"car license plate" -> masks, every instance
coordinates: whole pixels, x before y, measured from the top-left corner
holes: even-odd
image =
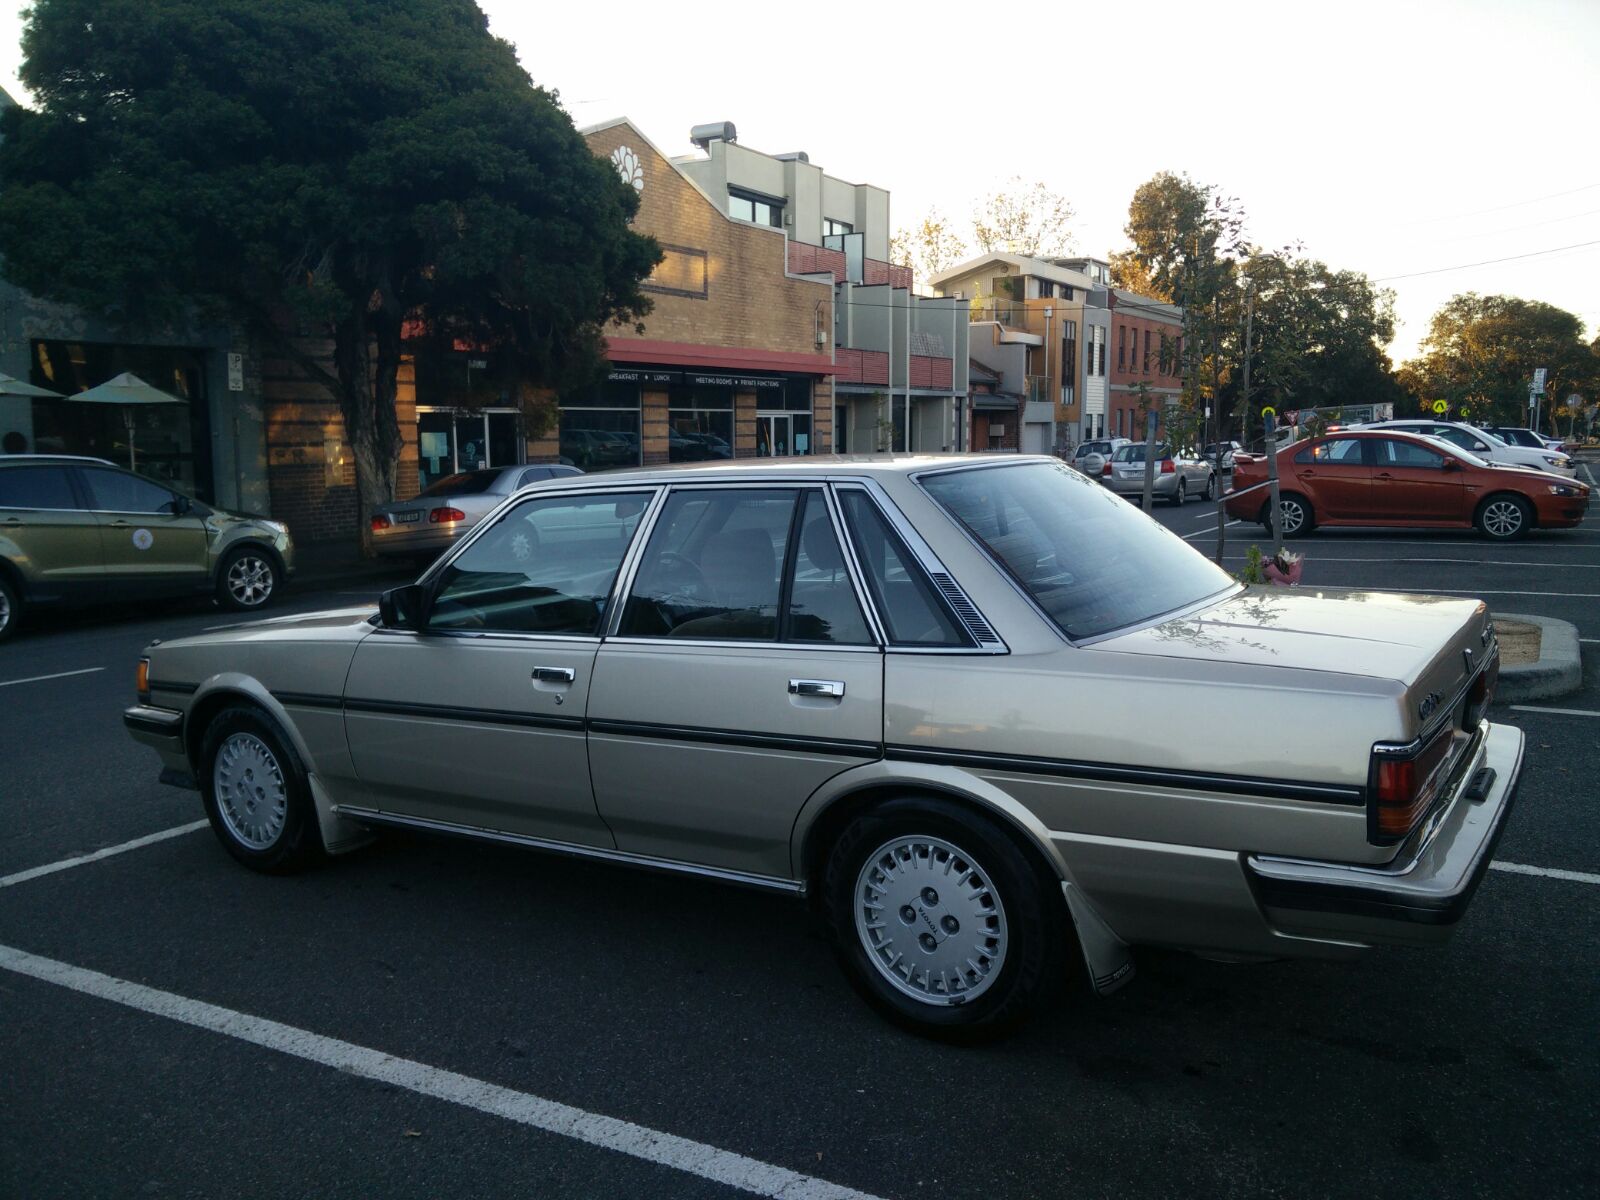
[[[413,523],[419,521],[421,516],[421,512],[417,510],[401,511],[395,514],[395,519],[397,523]]]

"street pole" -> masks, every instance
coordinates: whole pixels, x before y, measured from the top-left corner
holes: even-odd
[[[1156,439],[1158,416],[1154,410],[1147,410],[1147,436],[1145,454],[1142,506],[1144,512],[1149,513],[1153,510],[1153,488],[1155,461]]]
[[[1241,419],[1247,419],[1250,394],[1251,347],[1253,328],[1253,282],[1246,280],[1246,318],[1243,353],[1241,413],[1247,415]],[[1223,563],[1225,551],[1225,496],[1219,482],[1217,494],[1215,563],[1220,567]],[[1217,475],[1221,475],[1220,466],[1222,451],[1220,436],[1217,442]],[[1276,478],[1276,458],[1272,455],[1269,473]],[[1221,424],[1219,407],[1218,427],[1220,432]]]
[[[1271,508],[1274,543],[1274,558],[1283,550],[1281,507],[1275,433],[1275,412],[1270,408],[1263,410],[1269,483],[1269,501]]]

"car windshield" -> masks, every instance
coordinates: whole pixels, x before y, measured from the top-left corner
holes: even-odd
[[[1113,455],[1113,461],[1122,463],[1133,462],[1141,463],[1145,461],[1146,443],[1141,443],[1124,445],[1118,448]],[[1157,459],[1168,457],[1169,451],[1165,445],[1157,447]]]
[[[1472,466],[1487,467],[1492,465],[1487,461],[1456,443],[1445,438],[1429,434],[1418,434],[1422,439],[1437,446]]]
[[[419,494],[419,498],[449,495],[463,495],[480,494],[490,491],[503,472],[499,469],[480,469],[448,475],[440,479]]]
[[[1170,531],[1094,481],[1054,464],[1039,463],[952,471],[921,476],[920,484],[941,507],[969,531],[1069,638],[1088,638],[1153,619],[1236,588],[1236,581]]]
[[[1480,429],[1475,431],[1481,438],[1489,443],[1491,447],[1503,447],[1507,445],[1507,440],[1492,433],[1486,430]]]

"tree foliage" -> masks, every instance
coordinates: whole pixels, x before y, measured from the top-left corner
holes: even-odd
[[[638,319],[649,307],[638,286],[660,256],[653,242],[628,230],[637,197],[584,143],[552,93],[534,86],[473,0],[38,0],[25,16],[22,76],[38,106],[5,113],[0,151],[0,247],[10,279],[33,292],[140,326],[224,313],[245,320],[329,388],[341,404],[364,506],[393,497],[401,444],[393,405],[404,329],[437,346],[493,347],[505,390],[517,395],[593,376],[600,369],[605,324]],[[334,336],[336,371],[328,372],[284,335],[287,322]]]
[[[891,238],[890,253],[892,262],[912,266],[915,281],[923,281],[959,262],[967,254],[967,243],[955,229],[951,221],[937,208],[931,208],[916,226],[898,229]]]
[[[1003,186],[983,199],[974,210],[972,222],[974,243],[984,252],[999,251],[1029,257],[1050,257],[1070,253],[1073,243],[1070,227],[1074,212],[1069,202],[1042,182],[1027,184],[1019,177],[1013,177]]]
[[[1553,419],[1555,407],[1573,393],[1594,397],[1600,381],[1600,357],[1582,341],[1583,325],[1578,316],[1546,303],[1504,296],[1467,293],[1453,297],[1434,315],[1419,357],[1405,365],[1402,381],[1422,405],[1443,398],[1456,413],[1465,408],[1473,418],[1520,426],[1529,419],[1528,390],[1536,368],[1543,367],[1548,373],[1543,411]]]

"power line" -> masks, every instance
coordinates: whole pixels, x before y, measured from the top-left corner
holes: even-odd
[[[1406,222],[1399,222],[1390,227],[1403,228],[1439,221],[1456,220],[1508,210],[1600,188],[1600,183],[1593,183],[1588,185],[1512,203],[1451,215],[1435,215]]]
[[[1380,283],[1431,275],[1560,253],[1600,245],[1600,239],[1591,241],[1499,258],[1384,277],[1374,278],[1369,282]]]

